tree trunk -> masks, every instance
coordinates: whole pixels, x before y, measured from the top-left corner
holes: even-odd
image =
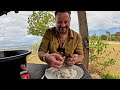
[[[87,21],[86,12],[84,11],[77,11],[78,15],[79,29],[79,33],[81,34],[83,42],[84,56],[85,57],[83,63],[88,70],[89,56],[89,41],[88,36],[89,38],[88,29]]]

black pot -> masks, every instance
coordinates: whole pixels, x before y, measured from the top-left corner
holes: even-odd
[[[14,50],[10,51],[0,51],[0,79],[20,79],[20,66],[21,64],[25,64],[26,66],[26,56],[30,54],[32,52],[25,50]]]

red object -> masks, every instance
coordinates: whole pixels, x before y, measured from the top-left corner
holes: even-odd
[[[30,79],[30,74],[27,69],[25,65],[23,63],[20,67],[21,73],[20,71],[20,75],[21,79]]]
[[[20,75],[21,77],[21,79],[30,79],[30,74],[28,72]]]
[[[25,64],[21,64],[20,69],[21,71],[26,70],[26,68]]]

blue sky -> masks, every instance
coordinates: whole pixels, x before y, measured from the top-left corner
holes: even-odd
[[[0,47],[7,46],[24,45],[31,45],[36,42],[41,40],[41,37],[33,36],[34,35],[29,35],[27,34],[27,30],[28,22],[27,24],[28,16],[31,15],[32,11],[19,11],[19,13],[11,12],[10,12],[6,15],[0,16]],[[110,30],[112,33],[112,31],[117,32],[115,31],[120,31],[120,11],[86,11],[88,23],[88,30],[90,34],[96,33],[98,34],[102,33],[106,30]],[[77,12],[76,11],[72,11],[71,18],[71,25],[70,27],[75,30],[75,31],[79,33],[79,29],[78,22]]]

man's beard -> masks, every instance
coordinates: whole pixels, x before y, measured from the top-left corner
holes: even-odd
[[[67,33],[68,29],[68,27],[63,27],[65,28],[59,27],[58,32],[62,34]]]

